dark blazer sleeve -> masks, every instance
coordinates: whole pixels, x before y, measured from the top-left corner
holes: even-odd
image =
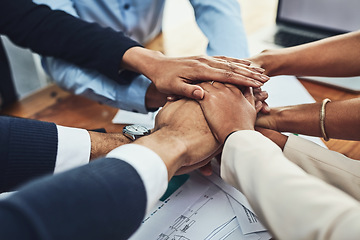
[[[6,240],[18,239],[69,240],[87,240],[128,239],[139,226],[144,216],[146,207],[146,191],[140,176],[132,166],[125,162],[117,159],[99,159],[87,165],[62,173],[39,179],[27,185],[5,200],[0,201],[0,238]]]
[[[16,44],[22,47],[29,48],[33,51],[43,55],[56,57],[78,65],[82,67],[94,69],[107,76],[115,80],[118,78],[118,73],[123,54],[131,47],[140,45],[120,32],[116,32],[109,28],[103,28],[95,23],[89,23],[69,15],[62,11],[51,10],[48,6],[35,4],[30,0],[2,0],[0,10],[0,34],[6,35]]]
[[[57,153],[57,147],[58,141],[57,128],[54,123],[43,122],[34,120],[18,118],[0,116],[0,192],[9,191],[17,187],[18,185],[38,176],[53,172],[55,165]]]

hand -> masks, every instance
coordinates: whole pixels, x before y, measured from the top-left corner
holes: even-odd
[[[145,97],[145,105],[148,111],[155,110],[164,105],[167,101],[167,99],[168,95],[160,92],[158,91],[153,83],[151,83],[148,88]]]
[[[276,144],[283,150],[287,141],[288,137],[287,136],[280,133],[276,131],[268,129],[260,128],[261,127],[256,127],[255,130],[259,132],[263,135],[271,140]]]
[[[268,105],[265,101],[268,97],[268,93],[266,91],[262,91],[261,88],[254,88],[253,91],[255,99],[255,104],[256,112],[259,113],[260,111],[265,114],[269,113],[270,111],[270,109]]]
[[[277,131],[279,131],[279,129],[277,125],[277,119],[280,115],[281,118],[281,113],[283,109],[287,109],[284,107],[280,108],[271,108],[267,114],[259,114],[256,120],[255,125],[255,126],[263,128],[271,129]]]
[[[170,176],[176,173],[180,174],[194,170],[207,164],[219,149],[220,145],[216,140],[211,132],[198,103],[194,100],[182,99],[175,102],[167,103],[158,114],[156,118],[156,122],[154,132],[148,136],[139,139],[135,143],[143,145],[153,150],[162,158],[166,165]]]
[[[251,62],[251,66],[257,68],[261,68],[265,70],[263,73],[269,76],[274,76],[273,70],[274,70],[276,63],[277,59],[273,59],[272,52],[275,50],[263,50],[261,53],[251,57],[246,60],[249,60]]]
[[[210,81],[210,80],[244,86],[259,87],[265,82],[269,80],[267,76],[262,74],[264,70],[260,68],[249,66],[250,62],[246,60],[240,60],[232,58],[222,57],[205,57],[207,56],[174,58],[167,57],[160,53],[138,47],[133,47],[126,51],[123,58],[123,67],[143,74],[149,78],[156,86],[159,91],[168,94],[183,96],[195,99],[201,99],[204,95],[203,89],[198,85],[193,84],[203,81]]]
[[[254,125],[256,117],[255,102],[254,96],[251,88],[247,88],[244,94],[236,87],[232,85],[219,83],[216,82],[212,84],[208,83],[199,84],[205,91],[205,95],[203,99],[197,101],[199,102],[206,119],[212,131],[216,138],[220,143],[224,143],[227,136],[234,131],[243,130],[254,130]]]

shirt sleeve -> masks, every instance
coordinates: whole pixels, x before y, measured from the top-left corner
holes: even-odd
[[[56,125],[53,123],[39,121],[28,119],[0,116],[0,192],[13,190],[28,181],[36,177],[53,172],[57,154],[58,135]]]
[[[104,75],[96,71],[82,68],[64,61],[50,57],[43,57],[42,60],[43,66],[45,70],[58,85],[71,92],[116,108],[143,113],[147,113],[148,112],[145,105],[145,96],[148,88],[151,82],[148,78],[143,75],[136,74],[130,79],[121,79],[122,77],[117,81],[110,79]]]
[[[297,165],[309,174],[313,175],[349,194],[359,201],[360,199],[360,161],[349,158],[337,152],[326,149],[312,142],[297,136],[291,134],[288,139],[284,148],[284,156]]]
[[[123,55],[129,48],[141,45],[127,37],[121,32],[117,32],[109,28],[103,28],[95,23],[88,23],[78,19],[62,11],[54,11],[44,5],[39,5],[27,0],[19,0],[15,1],[9,0],[4,0],[0,9],[0,33],[6,35],[16,44],[22,47],[29,48],[33,51],[46,56],[51,56],[65,60],[86,68],[95,69],[110,78],[117,79]]]
[[[54,173],[58,173],[77,167],[84,165],[89,163],[91,147],[91,142],[89,134],[87,130],[76,128],[65,127],[57,125],[58,137],[58,149],[55,166]]]
[[[164,163],[161,159],[156,153],[149,149],[143,146],[135,144],[127,144],[119,147],[110,152],[107,156],[107,158],[115,158],[120,159],[130,164],[137,171],[141,178],[145,186],[147,198],[147,213],[151,210],[164,193],[166,190],[168,183],[168,176],[167,169]]]
[[[248,45],[245,31],[243,25],[240,8],[238,1],[236,0],[217,1],[211,0],[190,0],[195,12],[196,21],[199,27],[207,38],[208,40],[207,52],[208,56],[221,55],[237,58],[245,58],[249,57]]]
[[[279,147],[259,133],[254,131],[239,131],[229,136],[224,146],[222,158],[221,175],[225,181],[231,184],[244,193],[256,213],[260,219],[278,239],[357,239],[360,233],[359,223],[360,219],[360,203],[342,191],[307,173],[286,158]]]

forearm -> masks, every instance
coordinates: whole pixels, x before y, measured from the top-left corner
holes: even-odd
[[[259,118],[256,125],[261,125],[261,122],[268,117],[273,119],[275,123],[271,128],[278,131],[285,132],[289,132],[321,137],[322,135],[320,125],[320,116],[321,103],[308,104],[277,108],[273,109],[269,116],[264,116],[264,119]],[[353,140],[360,140],[360,98],[342,101],[330,102],[325,105],[325,116],[324,123],[326,134],[330,138]]]
[[[123,145],[131,143],[132,141],[121,133],[101,133],[99,132],[89,131],[89,133],[91,141],[91,148],[90,161],[104,156],[111,151],[116,148]]]
[[[265,69],[267,74],[271,76],[282,75],[313,76],[331,76],[335,77],[344,76],[355,76],[360,75],[359,61],[360,57],[360,52],[356,50],[360,48],[360,31],[359,31],[330,38],[307,44],[289,48],[265,51],[259,55],[252,58],[255,62]]]
[[[44,57],[42,60],[43,65],[47,73],[53,78],[55,82],[63,88],[74,93],[116,108],[119,108],[123,110],[134,111],[134,110],[141,113],[147,113],[146,96],[151,81],[142,75],[137,75],[131,79],[120,78],[116,81],[112,80],[96,71],[82,68],[64,61],[50,57]]]
[[[12,190],[27,181],[36,177],[53,172],[55,165],[57,153],[57,144],[58,138],[56,125],[53,123],[43,122],[27,119],[5,117],[1,116],[0,119],[0,145],[1,161],[0,174],[2,177],[0,183],[0,192],[8,191]]]
[[[291,134],[288,138],[283,151],[285,157],[297,165],[307,173],[321,179],[331,185],[345,192],[359,201],[360,199],[360,161],[351,159],[337,152],[329,150],[317,144],[300,137]]]
[[[0,228],[2,238],[7,239],[105,239],[127,239],[140,225],[145,213],[147,200],[146,194],[147,190],[140,176],[132,165],[120,160],[121,159],[103,159],[70,171],[40,179],[27,185],[0,203],[0,221],[2,226],[9,226],[9,229]],[[15,237],[13,232],[19,232]]]
[[[141,145],[148,148],[153,151],[162,159],[166,166],[168,171],[168,180],[170,180],[175,174],[177,170],[182,167],[186,158],[186,147],[182,141],[178,138],[176,136],[172,136],[171,131],[163,130],[161,129],[148,136],[143,137],[136,141],[135,142],[136,144]],[[163,140],[166,139],[166,141]],[[168,150],[171,149],[171,151]]]
[[[118,73],[123,55],[128,49],[135,46],[139,46],[139,44],[126,37],[121,33],[116,32],[110,29],[105,29],[96,24],[85,22],[60,11],[53,11],[47,7],[43,6],[39,6],[30,1],[24,0],[15,2],[10,0],[6,0],[3,4],[0,12],[3,17],[0,23],[0,33],[6,35],[16,44],[20,46],[29,48],[39,54],[61,58],[87,68],[91,68],[95,69],[109,77],[115,79],[118,77]]]
[[[360,234],[357,222],[360,217],[360,206],[358,202],[343,192],[329,185],[322,181],[307,174],[284,157],[280,149],[273,143],[259,134],[252,132],[241,131],[231,135],[225,144],[222,157],[221,176],[228,182],[244,193],[262,223],[269,227],[275,238],[282,239],[336,239],[346,236],[350,239],[355,238]]]

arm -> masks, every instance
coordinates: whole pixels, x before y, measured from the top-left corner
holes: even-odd
[[[42,122],[33,120],[17,118],[13,118],[1,116],[0,119],[0,143],[1,161],[0,174],[1,178],[0,183],[0,191],[2,192],[11,190],[20,184],[27,181],[32,178],[46,174],[54,170],[57,153],[57,142],[58,142],[56,125],[53,123]]]
[[[360,204],[348,195],[334,187],[322,181],[307,174],[297,166],[286,159],[279,148],[273,143],[256,132],[241,131],[233,134],[229,137],[224,147],[222,159],[221,174],[224,180],[236,187],[245,194],[257,215],[265,225],[269,228],[276,238],[283,239],[336,239],[343,238],[356,239],[360,232],[357,224],[360,218]]]
[[[34,120],[8,117],[0,117],[0,137],[1,167],[0,192],[9,191],[30,180],[43,175],[51,173],[57,173],[86,164],[91,160],[104,156],[113,149],[123,144],[130,143],[128,139],[120,133],[106,133],[88,132],[83,129],[71,128],[58,126],[53,123],[43,122]]]
[[[47,56],[52,56],[66,60],[87,68],[93,68],[111,78],[117,78],[123,54],[130,48],[140,45],[121,34],[109,29],[104,29],[96,24],[88,23],[79,20],[61,11],[54,11],[43,5],[36,5],[32,1],[24,0],[11,1],[7,0],[2,3],[0,11],[1,16],[0,27],[0,33],[8,36],[17,45],[28,48],[40,54]]]
[[[151,81],[143,75],[135,74],[133,75],[132,79],[127,79],[121,76],[117,81],[110,79],[96,71],[80,68],[79,67],[57,59],[49,57],[45,57],[42,62],[47,73],[53,78],[55,82],[63,88],[74,93],[88,98],[123,110],[134,111],[145,113],[150,109],[158,108],[165,103],[167,95],[161,93],[156,90],[156,88],[150,88]],[[153,96],[154,101],[150,101]]]
[[[0,235],[7,239],[90,239],[126,239],[136,230],[144,216],[146,208],[149,211],[165,191],[167,186],[167,181],[176,173],[186,172],[204,165],[210,161],[210,157],[215,153],[219,146],[212,134],[201,112],[200,107],[193,101],[181,100],[166,105],[157,117],[155,132],[138,140],[131,144],[119,147],[109,153],[106,159],[101,159],[82,167],[56,175],[41,179],[30,184],[0,203],[0,222],[3,227],[0,230]],[[71,196],[71,201],[64,200]],[[209,143],[204,145],[203,141]]]
[[[261,67],[267,69],[265,73],[271,76],[282,75],[313,76],[331,76],[335,77],[346,76],[356,76],[360,75],[359,61],[360,57],[360,52],[356,50],[360,48],[360,31],[345,34],[311,43],[289,48],[274,50],[269,50],[249,59]]]
[[[225,143],[223,151],[221,166],[221,175],[224,180],[244,193],[259,218],[270,230],[276,238],[283,239],[338,239],[345,236],[350,239],[356,239],[360,232],[357,224],[360,218],[360,205],[357,201],[338,189],[318,179],[307,174],[297,166],[286,159],[280,148],[271,141],[253,130],[256,112],[254,106],[254,97],[246,91],[244,95],[228,86],[227,94],[223,96],[224,88],[210,85],[205,87],[209,96],[199,102],[209,125],[217,138]],[[228,123],[224,126],[225,119],[232,119]]]
[[[268,115],[261,115],[257,120],[256,125],[262,127],[271,129],[282,132],[289,132],[321,137],[320,122],[320,113],[321,103],[314,103],[312,104],[308,104],[284,107],[271,109],[270,114]],[[352,99],[348,100],[331,102],[326,104],[325,113],[325,130],[329,138],[353,140],[360,140],[359,131],[360,133],[360,125],[358,124],[360,119],[360,99]]]
[[[146,113],[148,109],[155,109],[163,105],[166,100],[166,95],[149,89],[151,81],[142,75],[134,74],[130,80],[121,75],[116,79],[110,79],[97,71],[83,68],[52,57],[43,57],[42,62],[44,68],[54,81],[63,88],[74,93],[111,106],[125,110]],[[46,4],[54,10],[62,10],[76,17],[79,17],[74,6],[74,2],[70,0],[50,1],[36,0],[35,2],[39,4]],[[153,97],[155,100],[151,101]]]
[[[360,161],[351,159],[335,151],[331,151],[303,138],[290,134],[289,137],[273,130],[258,128],[256,130],[279,146],[283,151],[285,157],[289,160],[294,163],[307,173],[321,179],[327,183],[345,192],[354,198],[358,200],[360,199],[360,183],[360,177],[358,173],[360,172]]]
[[[300,137],[294,135],[290,135],[287,141],[283,152],[286,158],[297,165],[307,173],[317,177],[345,192],[354,198],[359,201],[360,199],[360,161],[351,159],[337,152],[326,149],[314,143]]]
[[[249,56],[246,36],[242,21],[240,7],[238,1],[234,0],[221,1],[203,0],[190,0],[190,2],[194,8],[196,20],[198,25],[208,40],[207,53],[208,55],[213,56],[222,55],[237,58],[245,58]]]

